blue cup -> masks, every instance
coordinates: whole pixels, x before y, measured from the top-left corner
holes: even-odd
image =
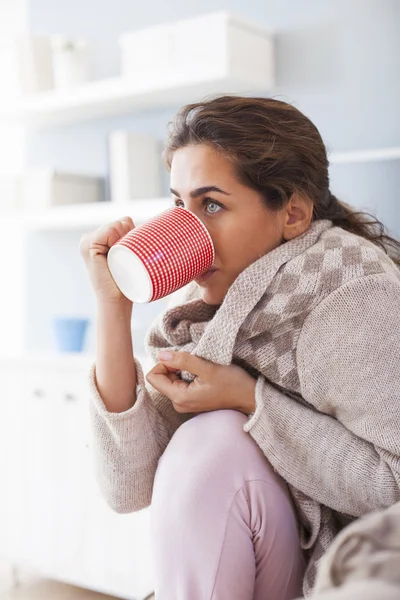
[[[88,319],[58,317],[53,319],[53,326],[56,345],[58,351],[65,353],[77,353],[82,352],[84,346],[85,336],[89,323]]]

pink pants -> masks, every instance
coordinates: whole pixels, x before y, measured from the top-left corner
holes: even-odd
[[[299,542],[298,526],[294,509],[285,483],[275,472],[253,439],[241,429],[247,418],[242,414],[228,409],[198,415],[181,426],[174,435],[159,462],[155,480],[151,510],[156,600],[287,600],[300,596],[305,565]]]

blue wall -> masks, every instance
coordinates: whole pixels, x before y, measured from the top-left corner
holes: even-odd
[[[91,45],[91,67],[94,78],[118,75],[119,63],[118,35],[127,30],[220,9],[229,9],[249,19],[255,20],[276,32],[277,52],[277,85],[266,93],[292,102],[307,114],[318,126],[330,150],[358,149],[400,145],[400,2],[396,0],[249,0],[179,0],[144,2],[133,0],[31,0],[31,26],[35,33],[67,33],[87,37]],[[61,128],[31,135],[28,145],[28,160],[31,165],[51,164],[59,168],[98,173],[106,172],[106,133],[115,127],[130,127],[164,137],[167,122],[175,111],[170,109],[139,115],[105,119]],[[332,167],[332,190],[349,203],[372,209],[400,235],[400,212],[397,199],[400,182],[400,161],[373,165]]]

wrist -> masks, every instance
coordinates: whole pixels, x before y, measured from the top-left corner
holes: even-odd
[[[256,406],[255,395],[256,385],[257,381],[249,375],[248,382],[247,380],[245,388],[242,392],[239,403],[238,410],[247,416],[248,416],[255,412]]]
[[[121,299],[105,300],[97,300],[97,306],[99,314],[117,314],[121,316],[123,315],[130,319],[132,314],[133,307],[133,303],[128,299],[124,297],[119,298]]]

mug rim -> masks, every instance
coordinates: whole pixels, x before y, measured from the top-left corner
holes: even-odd
[[[153,282],[147,268],[143,262],[137,254],[131,249],[121,244],[117,243],[110,248],[107,257],[107,261],[110,272],[113,278],[115,283],[122,293],[133,302],[140,303],[150,303],[154,295],[154,287]],[[126,294],[117,283],[114,278],[111,270],[111,266],[109,262],[109,257],[116,253],[120,253],[121,251],[127,254],[132,261],[132,256],[140,264],[145,275],[148,281],[148,286],[149,292],[145,299],[141,300],[133,299],[131,294]],[[126,289],[124,285],[125,291]]]

